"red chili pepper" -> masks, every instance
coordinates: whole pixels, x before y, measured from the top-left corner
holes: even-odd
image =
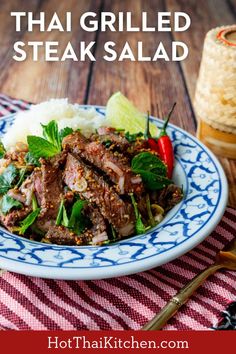
[[[148,138],[148,144],[152,151],[159,152],[159,149],[157,141],[153,138]]]
[[[174,164],[174,155],[172,143],[170,137],[167,135],[166,130],[169,120],[173,111],[175,107],[176,103],[174,103],[174,104],[166,119],[162,129],[161,130],[157,143],[159,149],[159,153],[160,157],[162,160],[167,166],[167,175],[169,179],[170,177],[171,179],[173,170]]]
[[[150,116],[148,111],[147,119],[146,128],[144,136],[145,139],[147,139],[148,143],[149,146],[152,151],[158,152],[158,144],[156,140],[157,139],[152,138],[150,131],[149,122]]]

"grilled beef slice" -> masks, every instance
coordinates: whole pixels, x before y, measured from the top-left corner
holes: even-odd
[[[117,132],[116,131],[114,128],[106,127],[102,127],[98,129],[98,134],[94,134],[92,137],[92,140],[97,140],[102,143],[110,142],[114,147],[121,151],[126,151],[130,144],[126,138]]]
[[[88,216],[93,225],[90,229],[86,230],[83,234],[80,235],[80,241],[86,244],[89,240],[93,245],[100,243],[100,242],[108,239],[106,222],[103,216],[100,212],[98,208],[90,204],[90,205],[85,206],[84,210],[84,214]]]
[[[0,220],[3,225],[8,229],[11,231],[11,228],[17,225],[18,225],[18,223],[28,216],[28,215],[32,210],[32,208],[30,207],[25,207],[23,208],[18,210],[14,210],[10,211],[7,215],[0,215]]]
[[[69,135],[63,139],[63,147],[75,155],[84,159],[104,172],[108,175],[112,182],[117,185],[117,189],[120,194],[131,193],[131,192],[138,193],[142,192],[143,188],[141,177],[136,175],[132,172],[127,160],[125,156],[121,154],[116,155],[111,151],[105,148],[103,144],[98,141],[91,141],[87,139],[79,132],[76,132],[70,135]]]
[[[99,240],[107,240],[108,238],[106,230],[106,224],[104,219],[97,208],[90,205],[86,206],[84,211],[91,221],[93,225],[90,229],[86,230],[81,234],[77,235],[67,228],[63,226],[50,226],[44,238],[52,243],[64,245],[85,245],[89,243],[96,244],[100,244]]]
[[[106,224],[104,219],[97,208],[91,205],[87,205],[84,209],[84,213],[89,217],[93,225],[90,229],[86,230],[81,234],[77,235],[68,229],[63,226],[50,226],[48,231],[45,236],[45,239],[53,243],[64,245],[85,245],[91,242],[91,243],[96,244],[96,242],[93,242],[93,238],[97,239],[101,238],[108,239],[106,228]]]
[[[32,179],[34,184],[34,193],[37,200],[39,206],[40,204],[40,207],[42,203],[43,189],[42,176],[42,172],[39,168],[35,170],[32,175]]]
[[[42,183],[41,212],[40,216],[46,216],[51,219],[56,219],[61,200],[61,196],[63,192],[62,177],[62,172],[57,165],[52,163],[50,159],[41,159]]]
[[[60,165],[56,159],[54,158],[50,159],[40,159],[41,165],[41,174],[39,171],[35,178],[35,189],[37,197],[37,200],[41,208],[41,212],[37,220],[36,225],[39,229],[45,232],[49,229],[50,226],[54,225],[58,212],[63,192],[62,176],[62,172],[60,169]]]
[[[76,235],[67,228],[63,226],[57,226],[53,225],[49,227],[47,232],[44,238],[52,243],[62,245],[76,245]]]
[[[103,178],[86,165],[84,163],[81,159],[75,158],[72,154],[68,154],[64,175],[65,184],[73,191],[77,192],[82,198],[87,200],[91,203],[96,204],[104,218],[107,219],[121,236],[128,236],[134,232],[134,212],[131,204],[122,200],[112,189]]]

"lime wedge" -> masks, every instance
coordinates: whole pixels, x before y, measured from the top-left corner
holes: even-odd
[[[111,96],[107,103],[106,110],[106,117],[110,122],[112,127],[119,129],[123,129],[128,132],[132,134],[141,132],[143,133],[145,132],[146,124],[147,119],[146,114],[141,113],[121,92],[117,92]],[[155,137],[158,135],[158,128],[154,124],[150,122],[150,131],[152,136]]]

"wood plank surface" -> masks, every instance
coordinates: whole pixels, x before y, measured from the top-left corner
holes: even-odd
[[[212,28],[224,25],[230,25],[236,23],[236,0],[230,0],[231,2],[224,0],[207,0],[209,1],[201,0],[195,1],[173,0],[166,0],[166,6],[168,11],[185,11],[191,16],[191,30],[183,32],[176,32],[172,35],[175,39],[185,42],[190,49],[188,58],[180,63],[181,65],[189,95],[193,103],[194,95],[199,68],[201,60],[202,50],[205,34]],[[223,166],[226,173],[229,184],[229,205],[236,207],[236,161],[220,157],[218,157]]]
[[[105,104],[112,93],[119,91],[123,93],[138,106],[141,111],[146,112],[149,110],[154,115],[161,117],[165,116],[175,101],[177,102],[176,110],[173,116],[172,122],[192,133],[195,133],[195,123],[194,121],[179,64],[176,62],[166,62],[162,60],[154,62],[131,62],[126,60],[122,62],[116,61],[110,63],[100,60],[94,64],[88,102],[92,104]],[[162,41],[168,53],[171,54],[171,36],[169,32],[145,32],[147,33],[137,32],[122,33],[116,32],[103,32],[99,34],[99,42],[97,46],[97,58],[103,57],[103,47],[105,42],[112,39],[116,44],[116,50],[120,53],[126,41],[128,41],[134,53],[137,53],[136,45],[137,41],[143,41],[144,47],[145,55],[153,55],[160,41]],[[132,11],[133,17],[133,26],[140,26],[141,20],[141,11],[147,11],[150,26],[155,26],[157,19],[157,10],[161,11],[165,10],[164,4],[162,0],[152,1],[132,0],[128,2],[124,0],[118,1],[105,0],[103,11],[111,11],[117,15],[119,11]]]
[[[69,60],[64,62],[46,62],[43,58],[43,52],[41,52],[39,61],[33,61],[30,55],[27,60],[20,62],[16,62],[7,55],[10,62],[5,79],[0,81],[0,91],[5,92],[14,97],[23,98],[32,102],[39,102],[54,97],[69,97],[73,101],[83,102],[85,96],[90,68],[91,64],[89,60],[82,62],[73,62]],[[22,41],[26,42],[34,40],[41,41],[60,41],[59,54],[64,50],[67,43],[71,41],[74,46],[81,41],[88,43],[94,40],[96,34],[91,32],[79,31],[77,24],[82,13],[89,11],[98,11],[100,4],[100,0],[69,0],[65,1],[52,0],[48,1],[40,1],[37,8],[37,13],[43,10],[46,14],[46,21],[47,25],[56,9],[56,11],[63,24],[65,24],[65,11],[72,11],[74,27],[71,33],[54,31],[50,32],[39,32],[38,27],[32,32],[26,32],[22,33]],[[21,1],[16,0],[13,4],[19,3],[13,7],[24,12],[24,7],[21,6]],[[35,2],[29,2],[28,11],[35,11]],[[5,23],[2,27],[3,31],[7,32],[9,24]],[[10,27],[14,29],[14,22],[12,18]],[[0,60],[3,55],[0,48]],[[14,39],[15,34],[12,30],[12,35]]]
[[[25,27],[21,33],[15,32],[14,19],[10,15],[10,11],[16,11],[20,8],[25,11],[37,11],[38,5],[39,7],[40,0],[35,0],[30,2],[30,5],[27,0],[23,1],[21,0],[12,2],[10,1],[0,1],[0,31],[1,35],[0,58],[0,91],[4,91],[2,87],[3,84],[9,75],[9,69],[13,63],[12,56],[12,50],[14,42],[21,39],[25,31]]]

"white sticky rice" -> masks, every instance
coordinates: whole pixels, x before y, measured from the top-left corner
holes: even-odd
[[[27,136],[30,135],[42,136],[42,129],[41,124],[46,124],[55,119],[58,123],[59,130],[66,127],[72,128],[73,130],[80,129],[84,135],[88,136],[101,126],[109,126],[108,121],[93,108],[85,109],[76,104],[70,104],[66,98],[64,99],[54,99],[31,106],[30,110],[17,113],[16,118],[14,122],[2,139],[2,141],[6,149],[8,149],[15,146],[17,142],[22,142],[27,143]]]

